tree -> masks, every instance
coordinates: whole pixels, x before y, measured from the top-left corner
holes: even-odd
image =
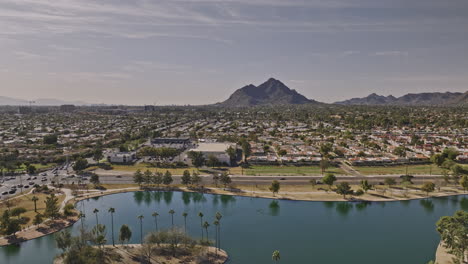
[[[156,212],[153,212],[152,214],[152,218],[153,216],[155,220],[155,230],[157,233],[158,229],[158,224],[157,217],[160,215]]]
[[[439,168],[442,165],[445,160],[445,157],[441,154],[436,154],[432,155],[430,159],[432,163],[436,164]]]
[[[393,152],[393,154],[394,154],[400,157],[406,157],[406,148],[403,146],[398,146],[400,147],[396,147]]]
[[[16,216],[19,220],[22,213],[23,214],[27,212],[27,210],[25,208],[21,207],[15,207],[17,208],[13,208],[10,213],[11,216]]]
[[[329,191],[331,188],[331,187],[337,179],[335,175],[330,173],[328,173],[322,178],[322,182],[329,186]]]
[[[190,151],[189,153],[188,151],[188,156],[191,160],[193,165],[197,168],[202,167],[205,162],[205,159],[203,153],[194,151]]]
[[[199,212],[198,215],[200,218],[201,229],[202,237],[202,241],[203,239],[203,218],[204,216],[202,212]]]
[[[34,165],[29,165],[28,164],[27,169],[28,174],[33,175],[36,173],[37,169]]]
[[[59,211],[58,198],[54,195],[56,194],[51,194],[50,196],[46,197],[46,199],[44,202],[46,207],[44,213],[44,215],[45,217],[54,219],[59,216]]]
[[[33,220],[33,224],[36,225],[38,225],[42,223],[43,222],[43,218],[42,214],[38,213],[37,213],[34,218]]]
[[[448,249],[448,253],[452,254],[457,257],[460,263],[463,263],[464,259],[468,257],[467,255],[468,247],[468,212],[461,210],[456,212],[453,216],[444,216],[436,223],[437,229],[440,235],[445,247]]]
[[[170,185],[173,181],[172,175],[169,171],[165,171],[167,172],[164,175],[163,180],[163,184],[166,185]]]
[[[99,175],[98,175],[94,173],[93,173],[90,178],[90,182],[96,186],[98,186],[100,183]]]
[[[115,212],[115,208],[112,207],[108,209],[108,211],[111,215],[111,228],[112,242],[113,246],[115,246],[114,233],[114,226],[113,215]]]
[[[63,252],[67,251],[68,248],[70,248],[72,241],[71,233],[69,229],[64,229],[66,230],[61,231],[54,235],[55,240],[57,247],[63,251]]]
[[[160,172],[155,172],[152,178],[152,183],[157,185],[158,189],[161,183],[162,185],[163,179],[163,174]]]
[[[280,258],[281,260],[280,253],[278,250],[275,250],[272,255],[272,260],[276,261],[274,262],[279,262]]]
[[[233,166],[231,165],[235,162],[237,155],[237,150],[231,146],[227,149],[226,148],[226,152],[230,159],[230,165]]]
[[[385,178],[384,183],[390,188],[394,185],[396,184],[396,180],[393,178]]]
[[[204,229],[205,227],[206,233],[206,241],[208,242],[209,237],[208,232],[208,228],[210,225],[206,220],[203,224]]]
[[[152,180],[153,174],[150,170],[146,170],[143,174],[143,182],[147,185],[151,184]]]
[[[76,171],[82,171],[88,167],[88,162],[87,160],[82,158],[78,158],[75,162],[74,166],[73,164],[73,169]]]
[[[103,152],[101,147],[97,147],[93,152],[93,160],[96,161],[97,164],[99,164],[100,160],[103,159],[104,155],[103,157]]]
[[[33,201],[34,205],[34,210],[37,214],[37,205],[36,204],[39,199],[37,196],[34,196],[30,199]]]
[[[187,186],[191,183],[191,176],[189,171],[188,170],[184,170],[183,174],[181,178],[181,180],[182,184],[183,184]]]
[[[432,182],[426,182],[426,184],[425,182],[421,188],[422,191],[426,192],[427,197],[431,191],[432,193],[435,189],[435,184]]]
[[[460,180],[460,184],[462,188],[463,188],[465,192],[468,190],[468,176],[466,175],[464,175]]]
[[[202,179],[199,174],[200,173],[194,172],[193,173],[191,179],[192,184],[196,185],[197,186],[201,183]]]
[[[99,223],[98,218],[98,213],[99,211],[96,207],[93,211],[94,215],[95,213],[96,219],[96,225],[100,224]]]
[[[325,159],[320,160],[320,164],[319,165],[321,169],[321,174],[323,175],[325,171],[329,168],[330,165],[328,160],[324,158]]]
[[[133,177],[134,182],[138,184],[141,188],[141,185],[144,181],[143,174],[139,168],[134,174]]]
[[[57,135],[53,134],[49,135],[47,135],[43,137],[43,142],[44,144],[49,145],[55,144],[58,142],[58,138]]]
[[[317,180],[313,179],[310,179],[309,181],[310,185],[311,183],[312,189],[315,189],[315,187],[317,184]]]
[[[215,167],[219,164],[219,160],[216,156],[211,154],[210,156],[209,154],[207,161],[206,160],[206,165],[213,168],[214,167]]]
[[[242,150],[243,157],[243,161],[246,162],[247,156],[248,158],[251,154],[251,146],[249,142],[244,138],[243,138],[240,143]]]
[[[140,224],[140,236],[141,244],[143,244],[143,235],[142,226],[142,222],[144,218],[144,216],[142,215],[137,216],[138,220],[139,218]]]
[[[129,226],[124,224],[124,225],[121,226],[119,234],[119,241],[121,241],[122,245],[126,240],[128,244],[128,241],[131,239],[132,235],[131,228],[130,230]]]
[[[342,182],[337,185],[336,193],[344,196],[342,197],[345,199],[346,199],[346,195],[354,193],[353,192],[351,188],[351,187],[348,182]]]
[[[221,241],[221,224],[222,214],[220,212],[216,212],[215,217],[216,221],[218,222],[217,227],[218,228],[217,235],[217,242],[218,240],[217,244],[219,250],[220,249]]]
[[[213,176],[213,183],[214,183],[217,188],[218,186],[218,182],[220,179],[220,174],[216,173],[214,173]]]
[[[231,178],[227,172],[223,172],[220,177],[220,180],[223,185],[224,185],[224,189],[225,188],[230,184],[232,183],[232,179]]]
[[[271,187],[270,185],[269,189],[273,194],[274,197],[276,192],[277,193],[278,193],[280,189],[280,183],[276,180],[275,180],[271,183]]]
[[[361,188],[363,189],[365,193],[372,188],[372,185],[366,180],[361,180]]]
[[[172,208],[169,212],[169,213],[171,216],[171,220],[172,228],[174,228],[174,216],[175,212]]]
[[[100,248],[107,242],[106,237],[106,228],[104,225],[98,224],[92,229],[93,239],[94,237],[94,243]]]

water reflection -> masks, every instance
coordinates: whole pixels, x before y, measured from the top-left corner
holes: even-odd
[[[468,211],[468,198],[464,197],[462,197],[462,199],[460,201],[460,205],[461,209],[466,210],[464,211]]]
[[[352,209],[353,208],[353,204],[348,202],[338,202],[336,205],[336,211],[337,211],[339,215],[343,216],[347,216]]]
[[[141,204],[143,200],[144,193],[140,191],[135,192],[133,194],[134,200],[138,205],[142,205]]]
[[[421,199],[423,200],[420,200],[420,204],[424,209],[427,213],[432,213],[434,210],[434,204],[432,200],[425,199]]]
[[[401,199],[400,204],[406,207],[408,207],[408,205],[412,202],[409,200],[402,200]]]
[[[182,195],[182,200],[185,205],[191,204],[190,203],[191,197],[190,193],[186,192],[183,192]]]
[[[369,201],[364,201],[356,203],[356,206],[355,206],[358,211],[362,211],[367,208],[367,207],[371,205],[371,202]]]
[[[220,198],[221,204],[222,204],[224,208],[225,207],[230,203],[234,203],[236,200],[237,199],[233,196],[227,195],[221,195]]]
[[[269,209],[270,215],[274,216],[278,216],[280,212],[280,206],[278,201],[277,200],[273,200],[269,205]]]
[[[174,192],[164,192],[163,194],[163,198],[166,204],[169,205],[171,204]]]

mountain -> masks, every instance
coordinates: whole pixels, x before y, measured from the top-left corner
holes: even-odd
[[[457,92],[447,92],[443,93],[437,92],[431,93],[412,93],[404,95],[400,97],[388,96],[384,96],[378,95],[374,93],[366,97],[362,98],[353,98],[348,100],[337,102],[334,104],[349,105],[399,105],[403,106],[426,105],[444,105],[459,104],[463,104],[467,102],[468,95],[466,92],[465,94]]]
[[[68,101],[56,99],[46,98],[40,98],[33,101],[32,105],[41,106],[58,106],[66,104],[83,105],[87,105],[87,103],[86,102],[78,101]],[[28,105],[31,103],[27,100],[14,98],[2,96],[0,96],[0,105],[8,105],[12,106],[21,105]]]
[[[274,105],[297,104],[319,103],[315,101],[308,99],[296,91],[289,88],[280,81],[270,77],[270,79],[258,86],[251,84],[243,87],[235,91],[226,101],[216,104],[217,106],[234,107],[240,107],[262,105]]]

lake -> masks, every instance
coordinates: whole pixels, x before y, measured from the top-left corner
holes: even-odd
[[[425,263],[434,258],[439,239],[434,225],[441,216],[451,215],[458,209],[468,210],[468,195],[407,201],[387,202],[316,202],[294,201],[207,194],[174,192],[131,192],[110,195],[79,202],[76,207],[87,215],[83,223],[90,228],[96,224],[96,217],[92,212],[95,208],[99,209],[99,223],[107,225],[108,243],[111,243],[111,222],[108,208],[114,207],[116,211],[114,215],[115,237],[118,237],[118,230],[123,223],[129,225],[133,233],[130,243],[139,243],[140,236],[138,215],[144,215],[143,228],[144,233],[155,230],[154,218],[150,215],[155,211],[159,212],[158,223],[160,228],[170,228],[172,216],[168,213],[172,208],[175,212],[174,223],[182,228],[184,221],[182,213],[187,212],[187,231],[194,237],[201,237],[200,219],[197,213],[201,211],[205,215],[204,219],[210,223],[209,236],[213,238],[215,232],[212,224],[215,213],[219,211],[223,216],[221,223],[221,246],[230,256],[230,264],[243,264],[247,263],[260,264],[272,263],[271,256],[274,250],[281,251],[281,263],[296,264],[310,263],[329,264],[354,263],[364,264]],[[53,234],[14,246],[0,248],[0,263],[50,263],[59,252],[55,247]],[[82,223],[78,222],[70,229],[76,234]]]

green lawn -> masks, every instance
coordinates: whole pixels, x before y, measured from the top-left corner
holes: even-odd
[[[321,170],[319,166],[297,166],[299,167],[293,166],[252,166],[249,168],[244,170],[244,175],[260,176],[262,175],[295,176],[320,175],[321,175]],[[347,174],[344,171],[337,167],[331,167],[326,170],[326,173],[331,173],[341,175]]]
[[[365,175],[380,175],[393,174],[402,175],[406,173],[406,166],[402,165],[403,166],[388,166],[387,167],[381,166],[356,166],[353,168]],[[441,175],[444,170],[434,165],[408,165],[408,175],[423,174]]]
[[[54,163],[43,164],[39,163],[34,163],[30,165],[32,165],[36,167],[36,169],[40,170],[41,169],[48,169],[53,167],[57,165]],[[26,165],[25,167],[24,164],[18,169],[15,169],[15,172],[21,172],[26,171]]]

